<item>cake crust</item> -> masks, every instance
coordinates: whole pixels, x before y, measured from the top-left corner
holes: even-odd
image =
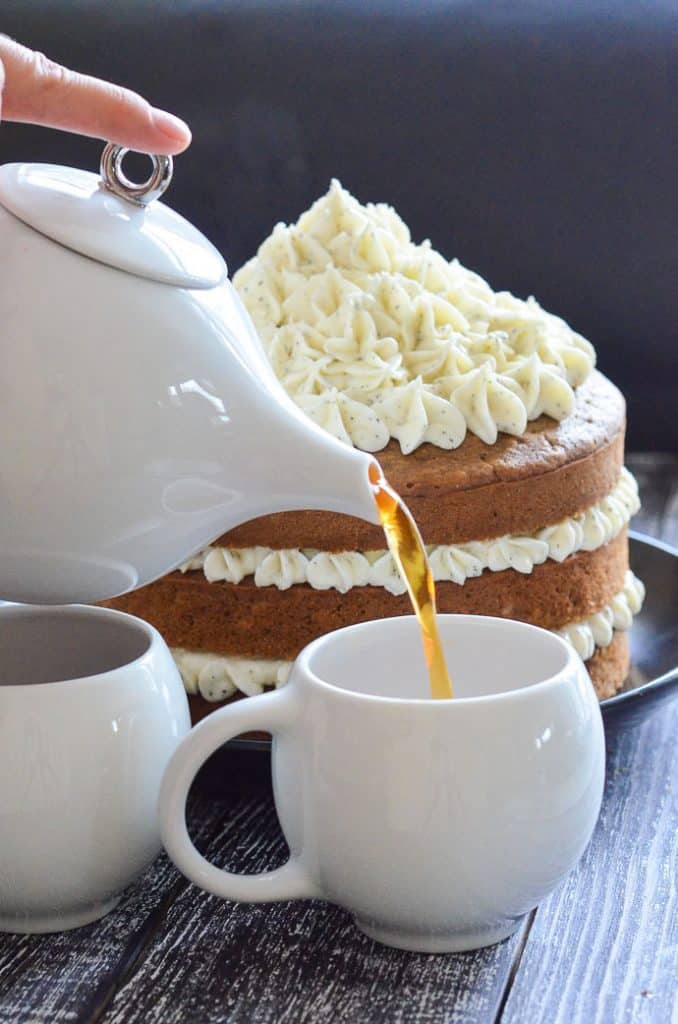
[[[587,668],[591,676],[598,698],[602,701],[612,696],[621,689],[628,674],[630,666],[630,646],[627,632],[617,631],[614,636],[612,641],[606,648],[597,648],[593,655],[586,663]]]
[[[454,544],[512,534],[528,534],[578,513],[605,497],[613,489],[623,466],[625,403],[620,391],[600,373],[594,372],[576,392],[573,414],[558,422],[544,415],[529,424],[523,436],[500,435],[495,445],[487,445],[470,433],[458,449],[444,450],[426,443],[405,457],[394,440],[376,456],[389,482],[407,503],[427,544]],[[259,517],[222,535],[215,543],[225,547],[314,548],[333,551],[365,551],[385,547],[382,529],[356,518],[329,512],[304,510]]]

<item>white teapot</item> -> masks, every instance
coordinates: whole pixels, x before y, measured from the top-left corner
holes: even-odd
[[[157,200],[171,178],[171,158],[154,156],[154,172],[144,185],[134,186],[121,171],[125,150],[108,145],[102,158],[101,178],[82,170],[41,164],[7,164],[0,169],[0,598],[36,603],[64,603],[99,600],[131,590],[167,572],[225,531],[260,514],[300,508],[327,509],[379,521],[368,474],[373,458],[340,443],[309,421],[287,396],[269,366],[251,322],[229,280],[221,255],[192,225]]]

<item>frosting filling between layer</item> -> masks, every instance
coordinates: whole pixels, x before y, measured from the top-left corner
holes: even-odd
[[[555,631],[572,645],[583,660],[589,659],[593,654],[596,647],[606,648],[612,641],[615,630],[628,630],[632,623],[633,616],[640,611],[645,597],[645,588],[642,582],[631,570],[627,570],[623,589],[613,597],[612,601],[600,611],[583,619]]]
[[[550,559],[560,562],[580,550],[592,551],[610,542],[628,523],[640,506],[636,481],[627,469],[623,468],[617,483],[609,495],[588,509],[531,535],[502,537],[456,545],[427,546],[431,568],[436,582],[451,581],[461,585],[469,578],[479,576],[484,570],[501,571],[511,568],[525,574],[531,573],[534,566]],[[211,546],[179,567],[183,571],[202,570],[208,582],[224,581],[235,585],[252,574],[257,587],[275,586],[282,591],[296,584],[307,584],[318,590],[335,589],[344,594],[353,587],[368,585],[382,587],[395,596],[405,593],[406,587],[390,553],[385,550],[362,552],[329,552],[310,549],[230,548]]]
[[[249,696],[261,693],[266,688],[282,686],[287,682],[293,662],[283,660],[272,660],[226,656],[205,652],[195,652],[180,648],[171,648],[188,694],[201,695],[206,701],[217,702],[232,696],[238,691]],[[633,616],[641,609],[645,592],[644,585],[631,571],[627,571],[624,587],[601,611],[555,631],[570,643],[585,661],[592,656],[596,647],[607,647],[612,641],[615,630],[627,630],[631,625]]]
[[[292,667],[292,661],[234,657],[205,652],[192,651],[174,646],[171,651],[188,694],[201,696],[211,702],[221,701],[239,692],[247,696],[255,696],[272,687],[278,688],[286,683]]]

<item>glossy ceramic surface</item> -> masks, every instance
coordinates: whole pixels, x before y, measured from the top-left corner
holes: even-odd
[[[64,930],[96,920],[112,908],[123,890],[150,864],[161,848],[157,809],[160,781],[170,756],[190,727],[187,701],[178,672],[162,638],[153,628],[130,616],[98,608],[34,608],[3,606],[0,613],[0,931],[31,933]]]
[[[220,254],[194,226],[160,201],[143,207],[120,198],[104,187],[100,177],[84,170],[45,164],[17,164],[0,166],[0,204],[21,220],[46,236],[74,251],[112,267],[156,281],[184,288],[213,288],[227,277],[227,268]],[[39,283],[34,280],[31,285],[36,289]]]
[[[250,902],[316,896],[350,909],[362,930],[386,944],[427,952],[466,950],[496,942],[514,931],[523,915],[538,903],[576,863],[589,839],[599,811],[604,775],[604,739],[599,705],[586,671],[575,653],[555,635],[520,623],[474,616],[439,616],[443,645],[455,652],[455,701],[430,701],[416,620],[409,617],[356,625],[316,640],[300,654],[286,688],[222,708],[197,726],[174,754],[163,782],[160,805],[163,839],[173,861],[196,883],[221,897]],[[193,847],[184,824],[185,797],[199,767],[226,739],[253,728],[273,732],[272,767],[276,807],[292,855],[282,869],[255,876],[237,876],[210,865]]]
[[[368,473],[373,458],[335,440],[306,418],[285,394],[264,357],[255,330],[228,280],[212,288],[178,288],[119,270],[76,253],[37,232],[0,206],[0,315],[3,327],[3,400],[0,404],[0,478],[3,483],[3,514],[0,518],[0,598],[43,604],[99,600],[137,587],[167,572],[227,529],[261,514],[296,508],[324,508],[377,520]],[[136,213],[120,218],[122,239]],[[108,194],[101,203],[130,205]],[[140,236],[130,229],[131,242]]]

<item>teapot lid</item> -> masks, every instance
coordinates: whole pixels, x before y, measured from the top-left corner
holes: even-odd
[[[172,157],[152,156],[153,171],[147,182],[137,186],[127,179],[121,168],[126,149],[108,143],[101,159],[101,177],[81,169],[38,163],[16,163],[0,166],[0,204],[25,223],[49,238],[83,255],[128,273],[182,288],[205,289],[216,286],[227,277],[227,268],[219,252],[194,226],[163,203],[153,202],[168,186],[172,173]]]

